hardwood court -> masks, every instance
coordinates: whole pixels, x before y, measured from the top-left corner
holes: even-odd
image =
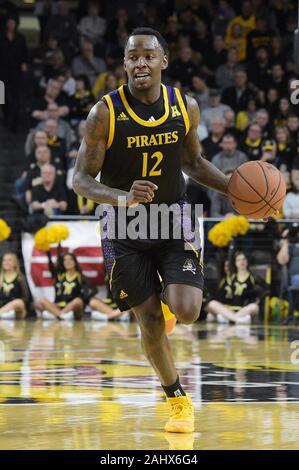
[[[192,435],[166,434],[163,429],[167,414],[164,398],[157,380],[141,353],[138,330],[136,324],[84,322],[76,323],[43,321],[29,322],[12,322],[1,320],[0,326],[0,449],[193,449],[299,449],[299,363],[299,354],[291,356],[295,350],[290,347],[291,342],[299,339],[299,327],[225,326],[211,325],[177,326],[171,337],[171,341],[183,384],[194,400],[196,408],[196,432]]]

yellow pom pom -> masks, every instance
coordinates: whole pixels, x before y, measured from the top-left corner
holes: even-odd
[[[59,231],[58,233],[57,227],[56,225],[52,225],[47,229],[48,231],[48,238],[50,243],[52,244],[56,244],[60,242],[59,235]]]
[[[3,241],[10,237],[11,232],[11,228],[8,225],[5,220],[1,219],[0,220],[0,241]]]
[[[49,230],[48,228],[50,242],[51,244],[55,243],[56,244],[61,243],[62,240],[66,240],[69,236],[69,231],[68,227],[62,224],[57,224],[49,227]]]
[[[69,238],[69,230],[67,226],[63,224],[59,224],[55,227],[57,227],[58,233],[59,233],[60,241],[65,240]]]
[[[45,251],[49,251],[51,242],[50,242],[48,230],[44,227],[45,228],[41,228],[38,232],[37,231],[34,237],[35,242],[35,246],[38,250]]]

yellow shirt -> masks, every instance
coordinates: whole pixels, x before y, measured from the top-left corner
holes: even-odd
[[[254,15],[253,15],[248,18],[249,19],[245,19],[241,16],[238,16],[232,19],[228,25],[227,30],[227,37],[232,37],[232,31],[233,27],[235,24],[239,24],[242,26],[244,38],[246,38],[246,37],[250,31],[256,28],[256,19]]]

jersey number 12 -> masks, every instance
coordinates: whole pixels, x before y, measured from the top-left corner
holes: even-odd
[[[143,160],[142,171],[142,177],[153,176],[160,176],[161,174],[161,167],[159,170],[158,168],[163,158],[163,156],[162,152],[158,151],[157,151],[150,156],[151,159],[155,159],[154,165],[153,165],[151,169],[148,168],[149,160],[149,156],[147,152],[142,153]]]

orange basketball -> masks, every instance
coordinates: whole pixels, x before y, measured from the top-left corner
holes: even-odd
[[[228,196],[231,203],[237,212],[249,218],[256,219],[260,219],[267,218],[274,215],[282,206],[286,191],[286,185],[282,173],[276,167],[269,163],[258,161],[251,161],[243,164],[235,170],[230,179],[228,187]]]

